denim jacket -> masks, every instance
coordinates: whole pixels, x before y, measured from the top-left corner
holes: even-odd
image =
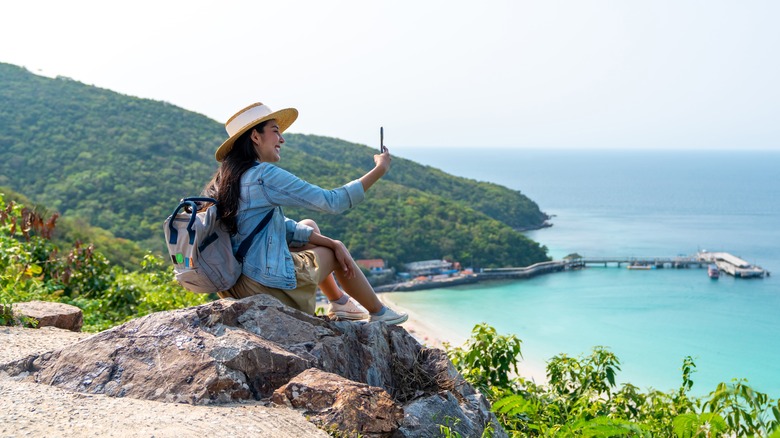
[[[272,164],[264,162],[247,170],[241,177],[241,190],[238,216],[238,233],[231,237],[234,254],[244,239],[272,208],[276,209],[269,224],[257,235],[244,260],[242,274],[266,286],[283,289],[294,289],[296,285],[296,276],[291,254],[287,245],[295,247],[303,246],[308,242],[312,229],[284,216],[281,206],[300,207],[312,210],[329,213],[340,213],[356,205],[363,200],[365,195],[363,187],[359,180],[352,181],[341,187],[331,190],[326,190],[307,182]]]

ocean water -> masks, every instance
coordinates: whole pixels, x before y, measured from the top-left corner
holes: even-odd
[[[743,377],[756,389],[780,398],[780,205],[780,152],[740,151],[668,151],[449,149],[396,149],[396,155],[442,169],[455,175],[496,183],[524,192],[552,217],[553,227],[525,233],[547,247],[554,260],[575,252],[585,256],[642,256],[665,257],[695,254],[698,250],[727,251],[777,274],[760,279],[736,279],[723,274],[719,280],[709,280],[705,269],[664,269],[640,271],[614,267],[591,267],[578,271],[551,274],[525,280],[480,283],[472,286],[390,294],[392,300],[445,331],[456,345],[466,340],[475,324],[486,321],[503,334],[513,333],[523,340],[524,363],[531,370],[543,370],[547,359],[562,353],[574,356],[590,353],[594,346],[606,346],[620,358],[622,368],[617,380],[664,391],[679,388],[683,358],[690,355],[697,365],[692,393],[705,396],[720,382]]]

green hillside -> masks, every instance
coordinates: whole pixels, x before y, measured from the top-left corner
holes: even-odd
[[[130,97],[63,78],[51,79],[34,75],[23,68],[0,63],[0,186],[6,186],[65,216],[74,227],[99,227],[152,251],[162,251],[161,224],[180,197],[198,194],[217,167],[212,155],[225,136],[222,124],[203,116],[162,102]],[[365,203],[343,215],[325,215],[302,211],[285,211],[289,217],[316,219],[325,233],[342,239],[358,258],[384,258],[394,263],[448,256],[475,267],[526,265],[546,259],[546,249],[514,230],[541,226],[546,218],[535,203],[520,193],[496,185],[460,178],[396,157],[390,173],[372,189]],[[334,187],[361,175],[373,165],[373,148],[324,137],[289,134],[283,152],[282,167],[324,187]]]

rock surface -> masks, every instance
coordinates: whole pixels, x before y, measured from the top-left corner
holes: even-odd
[[[302,313],[283,305],[272,297],[260,295],[240,300],[221,300],[191,308],[152,314],[84,339],[60,350],[30,356],[0,366],[0,371],[24,380],[47,384],[77,392],[199,405],[261,400],[269,402],[275,391],[278,403],[311,413],[310,420],[322,427],[361,432],[364,436],[440,436],[439,425],[448,425],[463,436],[479,436],[487,425],[491,424],[495,436],[505,436],[484,398],[462,379],[442,351],[423,347],[401,327],[375,323],[335,321]],[[318,397],[301,399],[303,387]]]
[[[272,437],[329,438],[329,434],[307,421],[299,411],[289,409],[269,407],[258,401],[210,406],[158,402],[131,398],[77,393],[52,386],[14,380],[0,372],[0,437],[46,437],[69,438],[97,437],[106,438],[179,438],[183,436]],[[94,334],[47,327],[38,329],[18,327],[0,327],[0,364],[27,356],[63,348],[86,338]]]
[[[80,331],[83,324],[83,316],[82,311],[78,307],[62,303],[38,301],[32,301],[13,304],[13,312],[16,317],[22,316],[31,318],[37,321],[37,327],[54,327],[77,332]]]
[[[272,399],[277,404],[300,410],[312,422],[323,427],[336,429],[342,432],[365,437],[385,436],[398,429],[404,416],[402,408],[383,389],[352,381],[311,367],[274,392]]]

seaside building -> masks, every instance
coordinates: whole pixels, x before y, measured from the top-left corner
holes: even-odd
[[[385,261],[382,259],[360,259],[355,261],[358,266],[368,270],[371,272],[381,272],[385,269],[386,265]]]
[[[360,268],[368,271],[367,276],[369,283],[373,286],[377,286],[392,283],[395,279],[395,269],[387,267],[386,262],[382,259],[360,259],[355,261]]]
[[[428,260],[424,261],[420,261],[408,263],[404,265],[406,271],[413,277],[434,275],[438,275],[448,273],[453,270],[453,263],[446,260]]]

